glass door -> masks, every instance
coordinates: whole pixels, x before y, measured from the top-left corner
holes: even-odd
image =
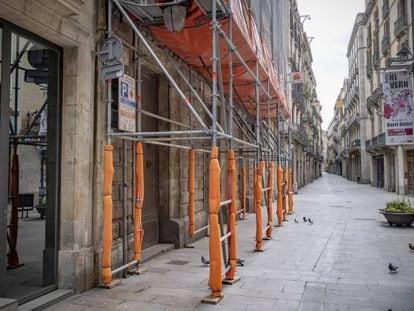
[[[2,297],[18,299],[22,303],[56,288],[57,254],[57,236],[59,200],[60,126],[60,49],[7,22],[0,20],[2,26],[1,49],[1,66],[0,139],[1,143],[0,164],[0,174],[8,178],[1,178],[0,189],[1,233],[0,237],[1,258],[0,263],[0,293]]]

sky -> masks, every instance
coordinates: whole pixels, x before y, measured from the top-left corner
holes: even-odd
[[[346,53],[354,22],[357,13],[364,11],[365,0],[297,0],[299,13],[301,15],[310,15],[311,19],[307,19],[304,23],[304,27],[308,37],[315,37],[311,43],[311,47],[313,59],[313,68],[317,84],[317,92],[319,100],[322,106],[323,129],[327,129],[333,116],[333,109],[341,87],[343,83],[343,79],[347,77],[348,69]]]

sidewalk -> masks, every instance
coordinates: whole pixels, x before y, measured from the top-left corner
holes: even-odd
[[[238,257],[245,260],[245,266],[236,269],[241,281],[231,286],[223,286],[224,300],[215,306],[201,304],[200,300],[210,293],[207,283],[209,269],[201,264],[200,255],[208,256],[208,238],[195,242],[195,248],[174,250],[144,264],[150,270],[142,276],[134,276],[123,280],[122,285],[110,290],[95,289],[73,297],[47,310],[262,310],[299,310],[303,311],[324,310],[414,310],[414,254],[408,250],[408,242],[414,243],[414,228],[390,228],[378,211],[390,199],[397,195],[365,185],[359,185],[334,175],[326,175],[304,188],[294,198],[295,215],[291,216],[282,228],[274,228],[272,241],[265,241],[266,250],[262,253],[254,253],[255,215],[250,215],[246,221],[239,221],[237,226],[238,242]],[[400,267],[397,274],[388,274],[389,261]],[[301,221],[304,215],[315,221],[313,225]],[[297,225],[294,218],[300,220]]]

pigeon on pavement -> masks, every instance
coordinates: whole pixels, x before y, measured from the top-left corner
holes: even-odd
[[[294,222],[297,223],[298,223],[298,221],[295,217]]]
[[[409,244],[409,249],[412,251],[414,251],[414,245],[410,243]]]
[[[315,223],[309,218],[308,217],[308,222],[311,224]]]
[[[209,266],[210,261],[209,263],[209,259],[208,261],[204,256],[201,256],[201,260],[203,264],[207,266],[208,264]]]
[[[303,222],[307,222],[307,220],[305,216],[303,218]]]
[[[245,260],[238,258],[237,257],[236,264],[236,265],[240,266],[244,266],[244,264]]]
[[[389,268],[389,272],[392,273],[397,273],[398,271],[398,266],[395,266],[391,263],[389,263],[388,268]]]

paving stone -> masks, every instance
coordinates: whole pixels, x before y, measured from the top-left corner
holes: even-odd
[[[359,185],[334,175],[325,174],[322,178],[299,190],[299,194],[294,196],[295,215],[291,216],[284,226],[273,231],[273,240],[265,242],[266,250],[262,253],[254,253],[255,215],[250,214],[246,220],[237,223],[237,257],[245,259],[245,266],[237,268],[236,274],[241,277],[241,281],[233,285],[223,287],[224,298],[217,306],[201,305],[200,300],[211,293],[208,287],[209,268],[201,265],[200,256],[208,256],[208,237],[194,243],[195,249],[176,249],[148,261],[145,266],[150,270],[143,275],[125,279],[120,287],[109,290],[92,290],[69,299],[49,309],[62,311],[73,310],[224,310],[307,310],[341,311],[360,310],[391,310],[414,311],[414,255],[408,251],[407,244],[414,241],[412,228],[390,228],[377,210],[396,195],[365,185]],[[399,274],[389,275],[387,266],[390,261],[400,266]],[[301,219],[304,215],[314,220],[313,226],[302,222],[295,224],[293,218]],[[189,261],[181,266],[166,264],[174,260]],[[263,209],[263,220],[266,224],[266,213]]]

